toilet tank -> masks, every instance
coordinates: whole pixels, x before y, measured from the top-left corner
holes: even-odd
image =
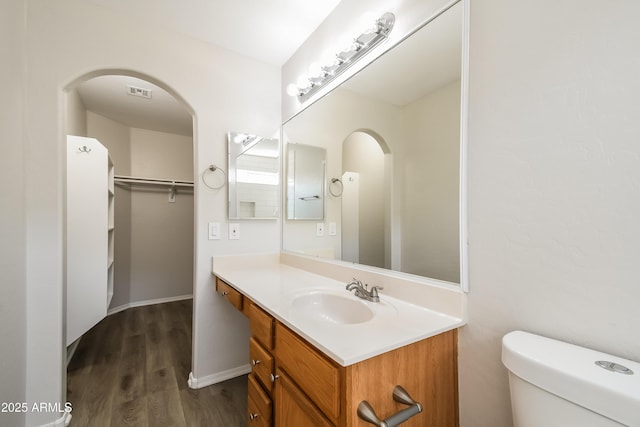
[[[550,427],[557,426],[594,427],[627,426],[640,427],[640,363],[544,337],[521,331],[513,331],[503,337],[502,361],[509,371],[510,388],[514,423],[516,427]]]

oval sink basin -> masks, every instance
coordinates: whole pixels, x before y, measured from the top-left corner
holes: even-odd
[[[307,316],[337,324],[354,324],[366,322],[374,317],[374,312],[364,303],[355,299],[351,296],[344,296],[328,293],[318,292],[297,296],[292,302],[292,308],[296,311]]]

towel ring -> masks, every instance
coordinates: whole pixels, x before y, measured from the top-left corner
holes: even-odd
[[[225,171],[222,169],[212,164],[202,173],[202,178],[203,182],[207,187],[211,189],[216,190],[220,189],[225,186],[227,180]],[[215,176],[218,171],[220,171],[222,175],[222,180],[221,184],[217,185],[213,185],[209,182],[207,182],[207,177]]]
[[[341,197],[342,193],[343,193],[344,187],[342,181],[338,178],[332,178],[330,183],[329,186],[329,191],[332,196],[337,197]],[[335,183],[337,183],[338,190],[334,192],[334,187],[333,189]]]

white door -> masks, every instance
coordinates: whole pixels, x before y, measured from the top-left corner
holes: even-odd
[[[341,220],[342,236],[342,260],[357,263],[359,263],[359,232],[360,228],[359,197],[359,173],[353,172],[345,172],[342,177],[343,188],[342,197],[342,216]]]

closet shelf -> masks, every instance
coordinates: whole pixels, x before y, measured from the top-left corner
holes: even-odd
[[[193,187],[194,185],[193,181],[175,180],[160,179],[125,176],[116,175],[114,178],[114,183],[121,185],[125,184],[134,185],[154,185],[172,187]]]

